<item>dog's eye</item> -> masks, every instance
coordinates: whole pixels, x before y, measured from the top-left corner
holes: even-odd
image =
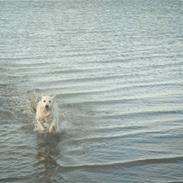
[[[50,103],[51,103],[50,99],[49,102]]]
[[[47,100],[43,100],[44,104],[46,101]]]

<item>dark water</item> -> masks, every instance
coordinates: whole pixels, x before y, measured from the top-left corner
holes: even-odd
[[[57,182],[80,183],[104,183],[123,182],[127,183],[158,182],[183,182],[183,176],[183,30],[183,1],[159,0],[124,1],[102,0],[87,1],[83,0],[37,1],[0,1],[0,117],[0,182],[30,183],[35,182],[53,183]],[[32,124],[35,114],[31,112],[30,102],[29,100],[34,91],[47,94],[56,95],[60,110],[64,115],[61,121],[62,125],[62,133],[58,136],[37,135],[33,130]]]

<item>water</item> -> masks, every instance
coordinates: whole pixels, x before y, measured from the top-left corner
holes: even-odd
[[[0,114],[1,118],[0,135],[0,182],[7,183],[11,182],[20,183],[38,182],[99,183],[124,182],[130,183],[155,182],[183,182],[183,104],[183,32],[183,5],[182,1],[161,1],[155,0],[125,1],[99,0],[89,1],[78,0],[44,1],[9,1],[0,1]],[[62,127],[62,133],[58,136],[36,134],[33,130],[33,122],[35,115],[31,110],[30,99],[34,92],[56,95],[60,111]]]

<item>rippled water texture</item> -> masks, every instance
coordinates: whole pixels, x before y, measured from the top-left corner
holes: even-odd
[[[160,0],[121,0],[94,0],[89,1],[85,0],[36,1],[30,0],[25,1],[1,0],[0,5],[0,131],[0,182],[7,183],[13,182],[18,183],[48,183],[52,182],[81,183],[109,183],[120,182],[129,183],[158,182],[166,183],[183,181],[183,30],[183,1]],[[31,110],[31,98],[35,93],[39,95],[44,94],[55,95],[60,110],[62,133],[57,136],[36,134],[33,130],[33,123],[35,115]]]

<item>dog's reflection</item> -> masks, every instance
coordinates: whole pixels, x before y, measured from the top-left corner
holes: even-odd
[[[37,134],[37,153],[36,157],[37,161],[37,169],[38,167],[37,174],[38,172],[36,179],[37,181],[35,182],[42,182],[47,183],[52,182],[52,181],[55,177],[57,173],[59,166],[56,161],[56,160],[60,153],[59,146],[60,136],[56,135],[46,134]]]

